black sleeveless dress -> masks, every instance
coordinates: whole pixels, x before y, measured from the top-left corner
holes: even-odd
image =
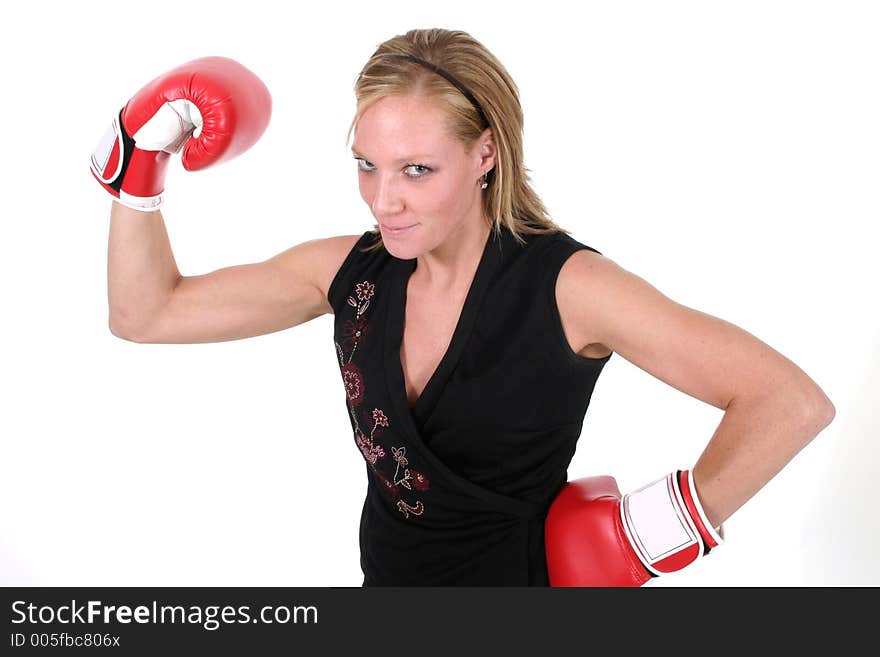
[[[409,408],[400,356],[408,281],[418,261],[396,259],[383,248],[366,254],[361,251],[379,237],[366,231],[353,247],[332,282],[327,295],[334,311],[334,338],[355,444],[365,459],[368,482],[359,531],[364,586],[549,586],[543,535],[547,507],[565,482],[596,380],[609,358],[585,358],[572,351],[562,329],[555,299],[556,278],[564,261],[578,249],[595,250],[562,233],[524,236],[528,244],[520,245],[508,229],[490,233],[448,349],[413,408]]]

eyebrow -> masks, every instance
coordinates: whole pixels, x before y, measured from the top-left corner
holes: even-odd
[[[429,159],[433,159],[434,156],[426,154],[422,154],[420,155],[416,154],[404,158],[398,159],[395,163],[397,164],[407,162],[411,162],[416,160]],[[369,159],[362,155],[352,146],[351,151],[355,156],[368,160]]]

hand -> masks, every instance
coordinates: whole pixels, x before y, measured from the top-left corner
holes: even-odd
[[[271,97],[264,83],[248,69],[231,59],[220,57],[206,57],[188,62],[154,79],[135,94],[114,118],[110,128],[91,156],[91,171],[100,184],[122,204],[137,210],[151,211],[159,208],[163,201],[165,175],[170,155],[183,149],[182,160],[184,168],[189,171],[199,170],[239,155],[251,147],[265,131],[271,114]]]
[[[614,478],[609,476],[590,477],[568,482],[551,504],[545,525],[548,572],[551,586],[640,586],[653,577],[683,569],[724,541],[721,534],[711,527],[696,493],[691,472],[686,471],[673,473],[622,497]]]

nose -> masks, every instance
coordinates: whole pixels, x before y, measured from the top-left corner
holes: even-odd
[[[376,171],[370,176],[371,180],[366,183],[368,187],[368,202],[374,215],[378,218],[398,214],[404,207],[404,202],[397,183],[392,174],[381,174]]]

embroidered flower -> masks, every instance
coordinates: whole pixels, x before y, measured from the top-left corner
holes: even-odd
[[[355,289],[358,299],[362,301],[368,301],[374,296],[375,290],[375,284],[370,283],[367,281],[356,284]]]
[[[361,431],[357,430],[355,434],[355,439],[363,454],[365,459],[372,465],[375,465],[378,459],[385,457],[385,452],[381,445],[375,443],[369,438],[363,435]]]
[[[343,382],[347,397],[353,406],[358,406],[363,400],[364,391],[363,378],[360,369],[353,363],[349,363],[341,367]]]
[[[347,319],[343,324],[342,330],[343,344],[347,348],[352,349],[356,343],[367,335],[370,329],[370,323],[361,317],[353,321]]]
[[[373,420],[376,425],[385,427],[389,426],[388,420],[384,413],[379,409],[373,409]]]
[[[393,458],[397,462],[400,467],[404,467],[408,465],[408,461],[405,456],[406,451],[405,447],[396,448],[392,447]]]

